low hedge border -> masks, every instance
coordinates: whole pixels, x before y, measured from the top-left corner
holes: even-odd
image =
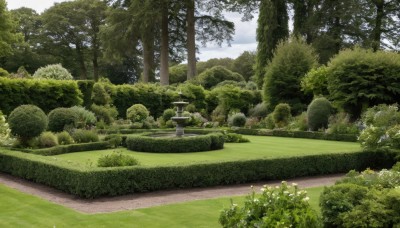
[[[136,134],[150,132],[173,132],[176,130],[172,128],[168,129],[164,129],[160,128],[162,129],[102,129],[98,130],[98,133],[105,134]],[[201,134],[218,133],[223,131],[224,130],[216,129],[201,129],[189,128],[185,128],[185,133],[188,134],[192,133],[197,134]]]
[[[138,192],[144,192],[167,189],[216,186],[214,185],[235,184],[257,181],[278,180],[307,176],[347,172],[353,169],[361,171],[367,168],[388,168],[394,165],[396,153],[392,152],[381,152],[365,151],[361,152],[329,154],[270,159],[245,160],[169,166],[150,167],[142,166],[106,168],[81,168],[58,163],[40,156],[13,151],[6,151],[0,148],[0,171],[19,177],[41,183],[84,198],[94,198],[107,195],[112,196]]]
[[[240,134],[248,135],[271,136],[283,137],[300,138],[315,139],[335,141],[356,142],[357,142],[357,135],[351,134],[330,134],[322,132],[302,131],[294,131],[276,130],[256,129],[252,129],[241,128],[237,129],[231,129],[228,131]]]
[[[63,154],[77,152],[81,152],[97,150],[101,150],[110,148],[110,146],[109,142],[105,141],[100,141],[102,142],[94,142],[77,144],[63,145],[59,145],[54,147],[41,149],[13,149],[15,150],[33,154],[41,155],[46,156],[58,155]]]
[[[131,135],[126,138],[125,142],[128,149],[130,150],[142,152],[170,153],[172,153],[198,152],[222,149],[224,145],[224,137],[222,134],[214,133],[215,134],[200,135],[193,137],[174,137],[176,138],[168,137],[154,137],[148,136],[154,133],[146,133],[148,134],[136,135]]]

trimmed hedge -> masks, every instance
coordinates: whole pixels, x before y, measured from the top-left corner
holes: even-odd
[[[93,198],[106,195],[112,196],[138,192],[145,192],[166,189],[201,187],[230,184],[244,183],[263,180],[279,180],[298,177],[347,172],[352,169],[361,170],[368,168],[390,168],[394,163],[395,152],[374,152],[368,151],[349,153],[326,154],[272,159],[244,160],[225,162],[218,162],[183,165],[150,167],[146,166],[108,168],[81,168],[50,160],[35,155],[0,149],[0,172],[8,173],[15,176],[41,183],[84,198]]]
[[[4,114],[9,115],[12,110],[21,105],[26,104],[30,104],[38,106],[46,113],[58,107],[69,107],[82,104],[82,94],[77,85],[76,81],[46,80],[13,79],[0,77],[0,92],[1,96],[0,109]]]
[[[284,137],[299,138],[316,139],[334,141],[357,142],[357,135],[351,134],[331,134],[322,132],[302,131],[292,131],[278,130],[252,129],[243,128],[239,129],[232,129],[228,131],[232,132],[247,135],[254,135],[269,136]]]
[[[83,152],[96,150],[100,150],[109,149],[111,144],[107,141],[101,141],[103,142],[98,142],[82,143],[78,144],[60,145],[54,147],[42,149],[15,149],[17,150],[28,153],[46,156],[49,156],[63,154],[77,152]]]
[[[152,137],[148,134],[144,135],[138,135],[128,136],[126,140],[126,145],[129,150],[144,152],[172,153],[195,152],[215,150],[222,149],[224,144],[224,136],[221,134],[213,134],[201,135],[193,137]]]
[[[77,84],[83,96],[83,102],[82,106],[86,108],[86,109],[90,109],[90,108],[92,104],[92,98],[91,100],[93,88],[95,81],[91,80],[76,80]]]

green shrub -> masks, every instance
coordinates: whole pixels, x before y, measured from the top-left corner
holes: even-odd
[[[44,67],[37,69],[33,76],[34,79],[46,79],[65,80],[73,80],[73,76],[68,72],[68,70],[61,66],[63,65],[59,64],[54,64],[52,65],[48,65]]]
[[[131,156],[122,154],[121,152],[114,152],[111,154],[105,155],[100,157],[98,160],[98,167],[111,167],[130,166],[134,166],[139,164],[138,160]]]
[[[172,117],[176,115],[175,110],[173,109],[168,109],[164,110],[162,117],[165,121],[167,121],[171,119]]]
[[[6,70],[0,67],[0,77],[9,77],[9,72]]]
[[[169,82],[170,84],[179,83],[184,83],[187,79],[187,64],[178,64],[180,65],[176,65],[169,68]]]
[[[12,142],[11,137],[11,128],[10,130],[9,125],[6,121],[6,119],[2,112],[0,110],[0,146],[7,146],[11,145]]]
[[[132,123],[138,122],[141,123],[148,118],[150,114],[146,107],[144,105],[140,104],[134,104],[126,111],[127,113],[127,118],[132,121]]]
[[[206,93],[205,89],[201,86],[190,83],[183,83],[178,86],[176,90],[182,92],[184,100],[190,103],[189,105],[194,105],[196,109],[197,110],[191,111],[186,106],[186,110],[190,112],[194,112],[199,110],[204,109],[207,107],[206,98]]]
[[[108,106],[102,106],[94,104],[91,107],[91,111],[94,113],[97,118],[99,122],[98,123],[102,121],[106,124],[109,125],[112,123],[117,116],[118,114],[117,110],[113,107],[106,105]]]
[[[116,148],[122,145],[123,139],[121,135],[115,134],[111,134],[113,135],[107,135],[104,139],[104,141],[108,141],[110,145],[112,148]]]
[[[228,143],[243,143],[250,142],[250,140],[246,138],[243,137],[243,135],[234,133],[226,133],[228,134],[224,134],[224,141]]]
[[[290,104],[282,103],[284,104],[279,104],[276,106],[272,115],[274,122],[276,127],[281,128],[287,126],[291,117],[291,109],[289,105]]]
[[[107,92],[103,83],[96,83],[93,85],[92,94],[92,100],[94,104],[101,106],[107,105],[111,104],[112,100],[110,94]]]
[[[287,128],[288,130],[297,131],[307,131],[308,129],[308,125],[307,114],[308,113],[304,112],[299,115],[291,119],[291,120]]]
[[[83,104],[81,105],[87,109],[89,109],[91,107],[92,103],[92,97],[93,87],[95,83],[93,80],[76,80],[77,84],[83,96]]]
[[[228,118],[228,121],[229,125],[237,127],[242,127],[246,124],[246,120],[247,120],[245,115],[242,113],[236,113],[234,114]]]
[[[215,86],[219,83],[226,80],[231,80],[239,82],[241,81],[245,81],[245,80],[242,75],[233,72],[222,66],[216,66],[206,70],[200,74],[198,75],[197,79],[204,88],[209,89]]]
[[[251,195],[247,196],[243,207],[240,207],[236,204],[232,204],[230,208],[223,211],[220,215],[219,221],[222,226],[227,228],[236,227],[306,227],[313,228],[320,227],[320,221],[317,213],[308,202],[309,198],[306,192],[298,189],[297,185],[292,186],[288,186],[286,182],[282,182],[280,186],[275,188],[265,185],[261,190],[261,196],[258,197],[254,191]]]
[[[303,78],[301,81],[301,86],[303,91],[307,94],[312,94],[315,96],[325,96],[329,95],[329,93],[327,89],[327,77],[328,71],[326,66],[322,66],[320,67],[315,69],[311,69]]]
[[[329,122],[327,132],[331,134],[358,134],[359,130],[356,124],[351,122],[348,114],[341,112],[334,115],[329,118]]]
[[[265,103],[259,103],[254,107],[249,110],[249,114],[251,117],[264,118],[268,115],[268,105]]]
[[[71,136],[77,144],[78,143],[99,142],[99,138],[96,132],[89,130],[75,129]]]
[[[275,127],[275,123],[273,113],[271,113],[266,116],[268,117],[265,117],[264,122],[267,129],[274,129]]]
[[[59,132],[63,131],[66,126],[74,128],[76,124],[78,117],[74,111],[68,108],[56,108],[49,113],[48,118],[49,120],[48,125],[48,129],[53,132]]]
[[[89,151],[102,150],[109,149],[110,147],[109,143],[104,141],[100,141],[102,142],[98,142],[82,143],[78,144],[60,145],[49,148],[37,149],[24,149],[23,151],[28,153],[45,156],[50,156],[64,154],[68,153],[81,152]]]
[[[70,108],[69,109],[77,116],[76,127],[81,128],[83,128],[89,126],[94,126],[96,123],[97,122],[95,114],[92,112],[83,107],[79,106],[74,106]]]
[[[329,118],[332,112],[332,108],[331,104],[326,98],[322,97],[313,100],[308,107],[307,112],[307,119],[308,125],[310,130],[315,131],[322,128],[323,129],[327,129],[328,125]]]
[[[48,122],[47,116],[45,114],[39,107],[32,105],[21,105],[12,111],[8,118],[8,121],[12,134],[18,136],[23,144],[30,139],[38,136],[47,128]]]
[[[60,145],[66,145],[73,144],[74,142],[74,141],[70,134],[66,131],[61,131],[63,132],[60,132],[56,134],[58,143]]]
[[[58,145],[56,134],[55,136],[54,133],[50,132],[44,132],[38,137],[39,145],[42,148],[53,147],[57,145]]]

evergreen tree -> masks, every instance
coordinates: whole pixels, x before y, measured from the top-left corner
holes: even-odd
[[[0,0],[0,32],[1,30],[0,39],[0,57],[2,57],[10,55],[13,53],[13,49],[12,45],[18,42],[22,42],[22,36],[21,34],[16,32],[16,28],[17,26],[15,22],[13,20],[10,13],[7,9],[5,0]]]

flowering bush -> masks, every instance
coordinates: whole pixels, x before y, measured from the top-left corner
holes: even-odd
[[[73,77],[68,70],[61,66],[63,65],[59,64],[54,64],[52,65],[48,65],[44,67],[39,68],[34,74],[33,77],[35,79],[46,79],[65,80],[73,80]]]
[[[0,110],[0,146],[7,146],[11,145],[13,140],[12,141],[11,134],[11,129],[10,129],[5,117]]]
[[[272,187],[264,186],[261,190],[262,192],[260,197],[256,198],[255,192],[248,196],[243,207],[233,204],[230,208],[223,211],[220,216],[219,221],[223,227],[311,227],[320,227],[320,221],[315,211],[311,207],[309,203],[306,191],[299,190],[296,184],[289,186],[285,181],[280,186]]]

